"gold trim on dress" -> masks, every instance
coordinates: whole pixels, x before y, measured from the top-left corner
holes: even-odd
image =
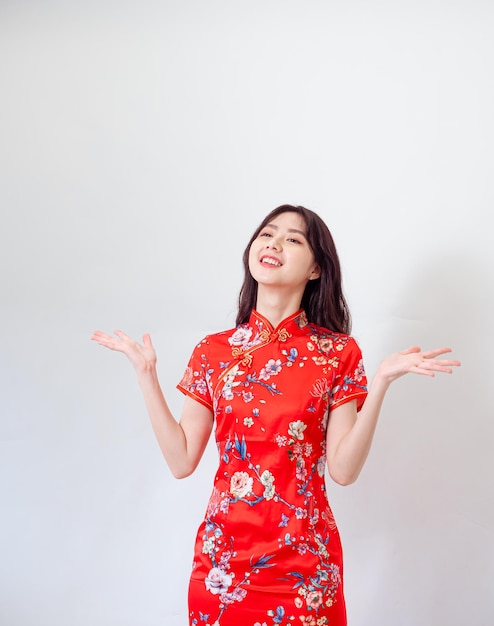
[[[286,342],[288,338],[292,338],[292,334],[287,331],[286,328],[282,328],[278,330],[278,340],[281,342]]]

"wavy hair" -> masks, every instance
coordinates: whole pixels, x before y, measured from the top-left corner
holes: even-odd
[[[250,247],[261,231],[266,225],[279,215],[286,212],[292,212],[301,216],[305,222],[306,230],[306,237],[315,259],[321,270],[319,279],[308,281],[302,299],[301,306],[305,311],[309,322],[326,328],[335,331],[349,334],[351,330],[351,318],[348,305],[343,294],[341,268],[333,238],[325,222],[314,212],[304,207],[286,204],[277,207],[268,214],[254,232],[243,254],[244,280],[238,297],[238,311],[236,321],[237,325],[245,323],[249,320],[252,309],[256,306],[258,282],[251,275],[248,264]]]

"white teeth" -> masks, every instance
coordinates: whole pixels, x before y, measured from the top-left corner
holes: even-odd
[[[274,266],[280,266],[281,264],[277,261],[274,259],[266,257],[264,257],[260,260],[264,263],[266,263],[270,264]]]

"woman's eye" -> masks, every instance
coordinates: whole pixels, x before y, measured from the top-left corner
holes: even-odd
[[[260,234],[260,237],[271,237],[272,235],[270,233],[266,232]]]
[[[292,243],[301,243],[298,239],[292,238],[288,238],[288,241]]]

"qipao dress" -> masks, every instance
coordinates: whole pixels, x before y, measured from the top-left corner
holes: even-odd
[[[339,535],[327,497],[325,484],[327,423],[331,409],[355,398],[360,409],[367,392],[367,383],[360,348],[351,336],[331,331],[309,323],[303,310],[287,318],[275,328],[254,309],[248,322],[236,328],[207,336],[195,348],[178,389],[212,410],[215,418],[215,435],[219,456],[219,464],[206,512],[197,534],[189,590],[189,626],[343,626],[347,624],[343,589],[342,550]]]

